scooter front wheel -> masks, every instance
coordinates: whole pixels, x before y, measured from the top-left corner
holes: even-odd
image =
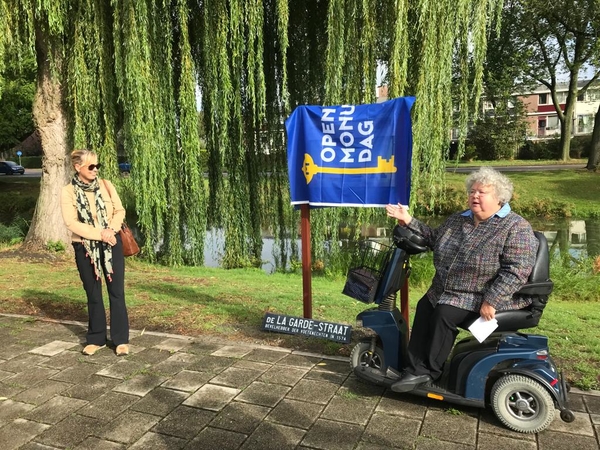
[[[552,398],[546,389],[538,382],[525,376],[514,374],[510,374],[500,378],[494,385],[491,392],[491,398],[493,410],[500,421],[511,430],[526,433],[537,433],[548,427],[554,419],[555,408]]]
[[[373,351],[371,351],[371,341],[361,341],[354,346],[351,353],[350,360],[351,368],[360,367],[368,367],[383,371],[385,367],[384,354],[383,349],[377,346],[375,346]]]

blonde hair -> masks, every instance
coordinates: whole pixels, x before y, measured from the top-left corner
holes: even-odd
[[[91,159],[96,158],[97,160],[97,155],[94,151],[87,149],[77,149],[72,152],[70,156],[71,158],[71,163],[74,170],[76,165],[82,165]]]

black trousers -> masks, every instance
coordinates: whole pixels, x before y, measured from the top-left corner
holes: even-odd
[[[443,371],[443,367],[452,349],[455,339],[459,332],[458,327],[466,328],[479,317],[479,313],[469,311],[448,305],[439,304],[434,307],[425,295],[418,303],[409,340],[406,370],[414,375],[430,375],[434,380],[440,377]]]
[[[106,316],[102,293],[102,280],[96,278],[93,266],[82,243],[73,243],[76,263],[87,298],[89,320],[86,338],[87,343],[101,346],[106,344],[107,338],[107,327]],[[129,340],[129,328],[127,311],[125,303],[124,280],[124,258],[121,237],[117,234],[117,243],[112,249],[113,267],[112,282],[105,275],[105,280],[109,296],[110,316],[111,338],[114,345],[127,344]]]

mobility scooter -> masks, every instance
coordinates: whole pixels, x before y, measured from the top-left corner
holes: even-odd
[[[549,278],[549,259],[547,242],[543,233],[535,232],[539,245],[534,268],[527,283],[516,295],[532,296],[535,300],[527,309],[496,312],[498,328],[480,344],[474,337],[465,338],[456,343],[445,365],[441,378],[435,381],[419,385],[409,393],[461,405],[483,407],[490,404],[497,418],[508,428],[523,433],[537,433],[548,427],[554,418],[555,408],[559,409],[561,420],[571,423],[576,416],[568,408],[567,392],[569,388],[550,356],[547,336],[518,332],[519,329],[536,327],[554,285]],[[343,293],[361,301],[378,305],[357,315],[357,326],[366,330],[366,337],[356,344],[351,353],[351,364],[354,374],[359,378],[391,389],[402,373],[408,342],[408,325],[396,305],[397,293],[410,275],[410,256],[427,251],[422,238],[403,227],[395,226],[391,246],[375,241],[363,241],[356,259],[349,270]]]

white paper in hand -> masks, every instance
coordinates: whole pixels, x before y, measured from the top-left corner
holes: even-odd
[[[468,327],[469,330],[477,340],[481,343],[498,327],[498,323],[496,319],[492,319],[488,321],[480,317]]]

